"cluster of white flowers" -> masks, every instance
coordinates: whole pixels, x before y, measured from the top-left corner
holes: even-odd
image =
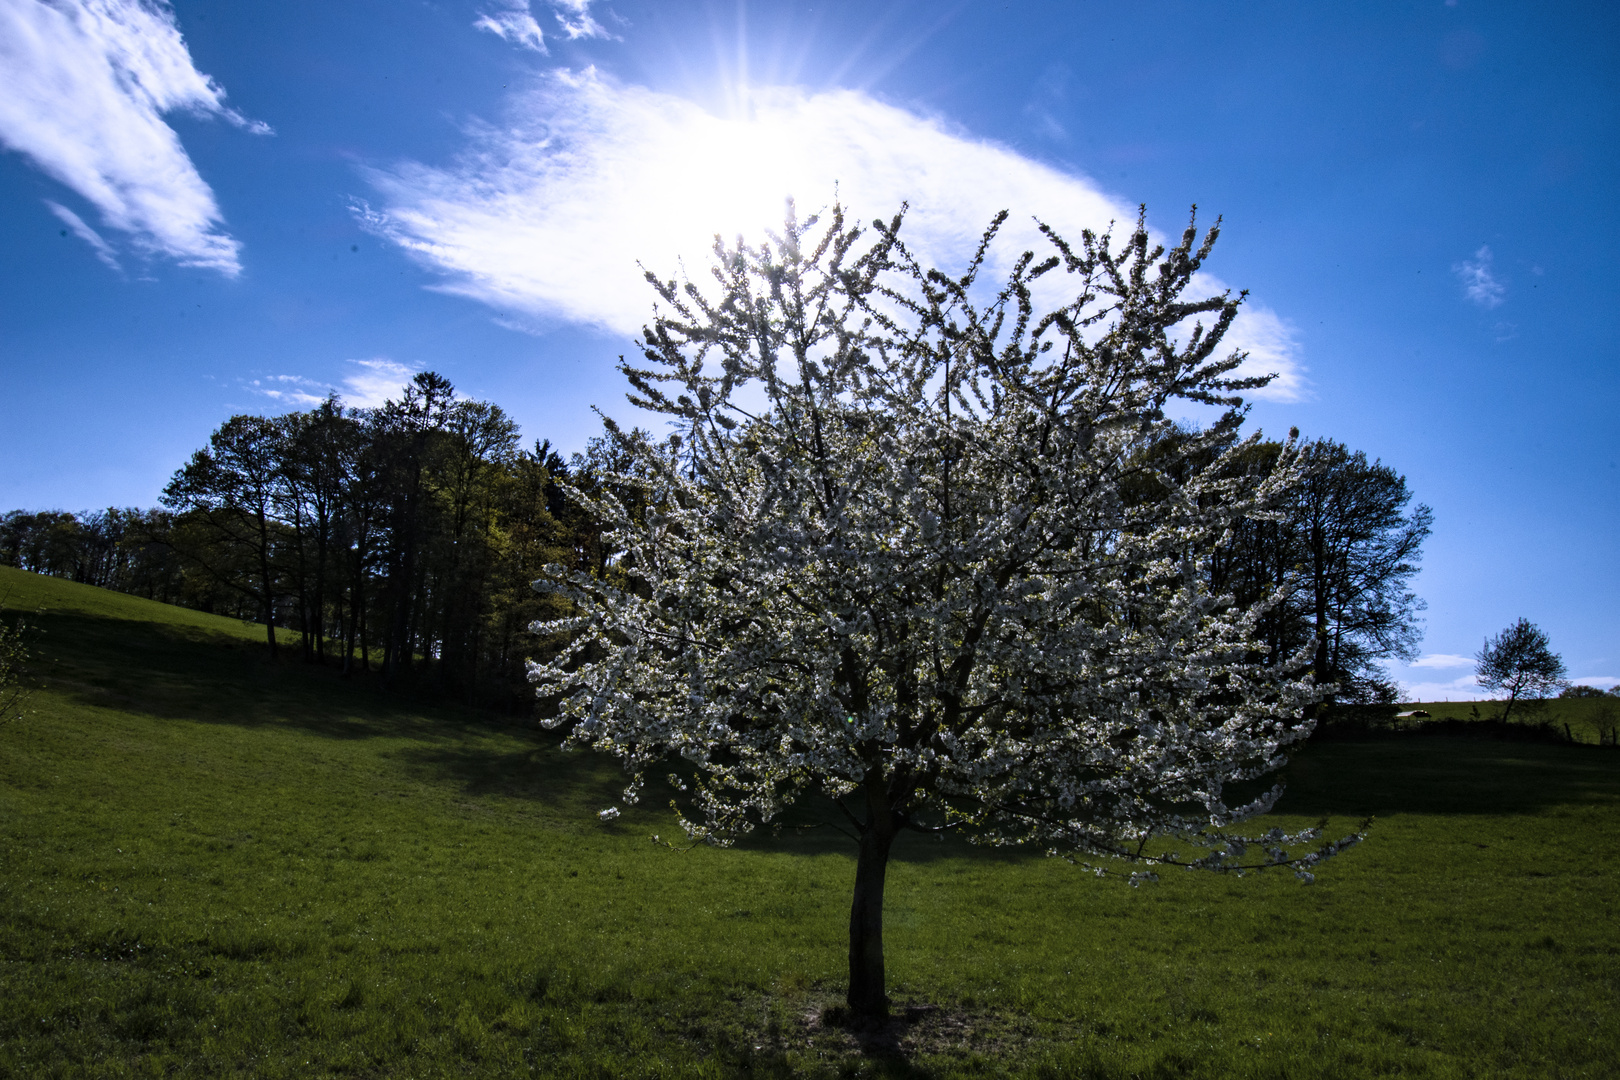
[[[1280,787],[1229,802],[1228,787],[1270,774],[1311,727],[1303,715],[1317,697],[1303,656],[1270,656],[1253,631],[1264,606],[1244,608],[1209,590],[1206,560],[1239,519],[1272,513],[1301,473],[1292,437],[1274,471],[1255,476],[1234,433],[1242,419],[1240,354],[1216,355],[1241,298],[1183,299],[1214,238],[1189,230],[1173,250],[1154,250],[1140,221],[1122,251],[1088,233],[1077,248],[1054,236],[1051,258],[1024,257],[1005,286],[990,293],[977,281],[978,259],[958,278],[916,265],[893,222],[851,229],[836,208],[826,228],[794,221],[762,248],[715,246],[718,294],[654,279],[668,312],[646,331],[647,368],[626,367],[640,404],[671,416],[677,434],[663,442],[607,425],[631,471],[579,499],[611,526],[607,541],[623,554],[600,577],[552,565],[537,586],[568,596],[578,614],[534,629],[568,636],[568,648],[530,674],[574,742],[621,756],[633,777],[624,799],[634,803],[649,765],[677,754],[697,768],[682,823],[692,838],[718,844],[773,818],[808,790],[847,798],[897,827],[960,828],[984,843],[1042,843],[1055,853],[1229,870],[1268,865],[1313,866],[1360,835],[1292,857],[1283,848],[1317,835],[1233,837],[1229,827],[1272,807]],[[1052,312],[1036,312],[1030,283],[1054,272],[1070,276],[1074,302]],[[1176,399],[1225,407],[1223,416],[1202,433],[1175,426],[1164,411]],[[1184,861],[1159,841],[1173,835],[1207,848],[1205,857]],[[1248,847],[1271,850],[1263,862],[1245,862]]]

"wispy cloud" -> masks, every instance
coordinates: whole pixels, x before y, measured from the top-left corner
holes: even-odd
[[[1476,662],[1475,658],[1453,654],[1428,654],[1408,665],[1414,668],[1450,669],[1467,667],[1472,668]]]
[[[1466,297],[1479,306],[1489,309],[1497,308],[1505,301],[1507,285],[1495,277],[1492,267],[1493,255],[1488,245],[1482,245],[1471,258],[1454,264],[1452,269],[1462,283]]]
[[[1239,374],[1270,374],[1275,377],[1268,386],[1250,394],[1271,400],[1292,402],[1306,399],[1310,394],[1306,368],[1299,359],[1301,348],[1295,326],[1271,309],[1259,304],[1246,303],[1226,340],[1249,355]],[[1194,285],[1212,293],[1224,289],[1225,285],[1217,279],[1202,274],[1195,277]]]
[[[224,90],[195,68],[170,8],[156,0],[0,0],[0,67],[7,75],[0,101],[0,140],[94,205],[107,227],[126,233],[138,249],[233,276],[240,272],[239,243],[222,230],[223,220],[211,189],[201,178],[163,115],[175,111],[216,116],[260,134],[269,127],[247,120],[224,104]],[[104,239],[99,247],[81,232],[100,254],[112,255]],[[52,205],[53,212],[63,219],[62,208]]]
[[[369,408],[380,406],[390,399],[397,399],[413,376],[412,370],[406,366],[385,358],[350,359],[346,363],[354,366],[340,380],[341,386],[297,375],[274,375],[248,381],[247,385],[253,392],[294,409],[306,409],[319,405],[330,393],[337,393],[347,406]]]
[[[548,52],[542,29],[534,15],[530,0],[495,0],[494,5],[484,10],[474,24],[476,28],[494,33],[510,43],[544,54]],[[562,33],[570,40],[611,36],[589,12],[593,0],[551,0],[549,5]]]
[[[1477,684],[1471,675],[1448,681],[1401,681],[1402,699],[1409,702],[1460,701],[1479,701],[1490,700],[1492,696]]]
[[[81,219],[74,211],[51,200],[44,200],[46,205],[68,228],[76,236],[90,246],[98,258],[111,269],[118,271],[123,270],[111,246],[92,228]]]
[[[527,0],[505,0],[497,6],[484,11],[474,23],[474,27],[493,33],[509,42],[544,54],[548,51],[545,46],[543,32],[531,12]]]
[[[1469,701],[1489,699],[1491,695],[1478,685],[1473,670],[1475,658],[1457,654],[1431,653],[1409,663],[1391,660],[1384,663],[1389,673],[1401,687],[1402,701]],[[1458,672],[1460,668],[1465,670],[1448,679],[1438,672]]]
[[[859,217],[888,214],[908,200],[907,240],[923,259],[949,267],[967,258],[992,215],[1005,208],[1015,211],[992,257],[992,270],[1003,273],[1026,247],[1045,248],[1031,214],[1073,238],[1084,228],[1128,227],[1136,210],[1081,178],[852,90],[811,94],[787,88],[754,89],[733,115],[717,116],[681,98],[585,72],[552,72],[513,100],[505,122],[471,128],[469,149],[448,168],[410,162],[369,174],[384,205],[358,208],[367,225],[445,275],[443,289],[532,320],[586,324],[629,336],[648,321],[652,297],[637,262],[662,275],[703,272],[714,234],[760,236],[781,218],[784,196],[796,195],[803,215],[839,197]],[[1280,378],[1260,396],[1296,400],[1305,386],[1295,333],[1274,311],[1250,303],[1227,340],[1251,353],[1248,372],[1275,372]],[[1225,288],[1207,275],[1198,288]]]
[[[378,407],[390,399],[398,399],[414,373],[409,367],[385,358],[348,360],[349,364],[357,366],[360,370],[350,372],[343,380],[345,392],[343,396],[347,404],[357,407]]]
[[[1059,142],[1067,142],[1069,133],[1056,115],[1065,102],[1071,73],[1066,65],[1057,64],[1049,67],[1038,81],[1034,92],[1025,106],[1025,113],[1035,131],[1043,137]]]
[[[327,396],[319,382],[296,375],[276,375],[247,381],[247,386],[255,393],[294,408],[310,408],[320,404]]]
[[[1403,701],[1481,701],[1494,699],[1495,695],[1479,686],[1472,674],[1447,681],[1401,681]],[[1600,689],[1610,689],[1620,684],[1620,678],[1612,676],[1591,675],[1571,679],[1572,684],[1590,686]],[[1418,667],[1421,663],[1410,666]]]
[[[592,17],[589,10],[595,0],[550,0],[555,16],[567,36],[571,39],[606,37],[611,36],[605,28]]]

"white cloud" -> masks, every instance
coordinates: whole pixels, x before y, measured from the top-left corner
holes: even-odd
[[[111,246],[92,228],[81,219],[74,211],[51,200],[44,200],[48,208],[79,238],[89,245],[99,259],[111,269],[118,271],[123,270]]]
[[[384,358],[349,360],[350,364],[357,365],[361,370],[352,372],[343,379],[345,403],[352,407],[379,407],[391,398],[397,399],[414,374],[409,367]]]
[[[474,24],[476,28],[492,32],[509,42],[545,54],[546,50],[543,32],[531,13],[527,0],[505,0],[498,8],[483,12]]]
[[[1467,298],[1482,307],[1490,309],[1500,306],[1505,300],[1507,286],[1495,277],[1492,271],[1493,255],[1488,245],[1482,245],[1475,253],[1473,258],[1454,264],[1452,268],[1462,282]]]
[[[1471,674],[1448,681],[1401,682],[1403,700],[1412,702],[1451,701],[1475,701],[1494,700],[1496,696],[1480,687]],[[1610,689],[1620,684],[1620,678],[1612,676],[1583,676],[1569,680],[1572,684],[1590,686],[1601,689]],[[1410,667],[1426,666],[1420,660]]]
[[[1472,657],[1455,654],[1431,653],[1405,665],[1392,661],[1386,665],[1402,687],[1403,701],[1463,701],[1486,700],[1492,696],[1478,685],[1473,670],[1476,660]],[[1431,671],[1457,671],[1466,668],[1466,672],[1450,679],[1438,678],[1427,673]],[[1408,678],[1401,678],[1402,671],[1397,669],[1403,669]]]
[[[1476,658],[1454,654],[1428,654],[1408,665],[1414,668],[1425,668],[1448,669],[1467,667],[1472,668],[1476,663]]]
[[[1309,385],[1304,373],[1308,370],[1299,360],[1300,347],[1295,326],[1269,308],[1251,302],[1245,304],[1226,341],[1249,354],[1238,374],[1271,374],[1275,376],[1269,386],[1249,394],[1277,401],[1297,401],[1309,396]],[[1224,288],[1222,282],[1199,274],[1194,283],[1215,292]]]
[[[129,235],[136,248],[233,276],[239,273],[238,242],[227,234],[213,194],[197,172],[163,114],[175,111],[217,116],[262,134],[268,127],[248,121],[224,104],[224,90],[194,67],[171,10],[156,0],[0,0],[0,69],[6,72],[5,90],[0,95],[0,140],[94,205],[107,226]]]
[[[544,54],[548,52],[541,27],[534,16],[529,0],[496,0],[495,6],[482,12],[473,26],[494,33],[510,43]],[[554,15],[563,33],[570,39],[605,37],[611,36],[591,15],[589,9],[594,0],[550,0]]]
[[[590,14],[589,10],[594,0],[551,0],[556,19],[570,39],[609,37],[608,32]]]
[[[313,380],[293,375],[277,375],[248,381],[247,385],[253,392],[289,406],[300,409],[311,408],[320,404],[326,397],[325,392],[320,392],[321,384]]]
[[[1492,699],[1492,695],[1477,685],[1471,675],[1448,681],[1401,682],[1402,700],[1409,702],[1464,701],[1483,701]]]
[[[991,257],[992,271],[1003,274],[1022,250],[1046,248],[1030,216],[1036,214],[1072,239],[1084,228],[1129,227],[1136,210],[1084,179],[852,90],[811,94],[787,88],[755,89],[737,115],[717,116],[679,97],[613,81],[588,71],[551,73],[513,99],[506,123],[473,127],[468,150],[449,168],[410,162],[369,174],[385,205],[359,209],[368,225],[446,276],[442,289],[478,300],[522,321],[566,321],[630,336],[649,321],[652,298],[637,261],[665,278],[685,267],[695,277],[704,271],[714,234],[760,236],[781,219],[784,197],[793,194],[806,215],[838,197],[859,216],[888,215],[909,200],[906,238],[920,257],[941,266],[961,265],[996,211],[1015,211]],[[1293,330],[1274,311],[1247,303],[1227,341],[1252,353],[1246,372],[1276,372],[1280,378],[1258,396],[1294,401],[1306,385]],[[1225,289],[1217,279],[1203,275],[1199,288]]]
[[[247,385],[253,392],[294,409],[308,409],[319,405],[331,393],[337,393],[348,407],[371,408],[380,406],[390,399],[397,399],[415,374],[409,367],[384,358],[352,359],[346,362],[357,367],[342,378],[340,387],[298,375],[276,375],[248,381]]]

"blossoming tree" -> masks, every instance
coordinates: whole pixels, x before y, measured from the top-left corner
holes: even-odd
[[[1022,255],[1003,283],[980,282],[1003,213],[959,277],[923,266],[900,238],[903,212],[864,231],[834,207],[826,224],[796,220],[790,204],[785,229],[760,246],[715,244],[712,287],[655,279],[664,308],[644,334],[645,366],[623,365],[638,405],[669,416],[675,431],[665,442],[607,423],[618,457],[634,466],[589,502],[624,555],[602,576],[551,567],[540,584],[572,599],[578,616],[534,627],[572,642],[554,661],[530,670],[573,742],[619,755],[632,777],[624,798],[636,801],[649,766],[677,754],[696,768],[695,785],[677,813],[692,839],[724,844],[811,793],[836,799],[859,846],[850,922],[848,1006],[857,1017],[886,1012],[881,910],[889,850],[900,830],[961,830],[984,844],[1037,843],[1103,874],[1110,865],[1187,865],[1222,871],[1283,864],[1301,873],[1357,838],[1313,845],[1319,831],[1242,837],[1229,827],[1272,807],[1280,788],[1234,799],[1227,787],[1266,775],[1311,727],[1302,717],[1316,696],[1303,656],[1268,656],[1252,632],[1264,604],[1244,608],[1210,591],[1204,559],[1241,517],[1266,514],[1300,478],[1292,437],[1276,468],[1260,476],[1241,468],[1241,392],[1267,380],[1233,375],[1243,356],[1219,351],[1242,297],[1186,298],[1218,232],[1188,230],[1170,251],[1153,244],[1140,218],[1123,247],[1087,231],[1075,247],[1044,227],[1050,256]],[[1176,400],[1221,408],[1220,419],[1189,438],[1165,414]],[[1067,299],[1041,310],[1056,281]],[[1196,857],[1170,850],[1177,837]]]

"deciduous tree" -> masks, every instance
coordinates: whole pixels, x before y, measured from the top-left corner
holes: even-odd
[[[271,418],[237,414],[212,434],[207,448],[197,451],[165,488],[162,498],[165,505],[179,513],[189,513],[207,537],[208,544],[195,547],[190,554],[219,581],[251,597],[259,606],[271,655],[276,654],[275,613],[281,577],[275,554],[280,532],[277,514],[283,480],[283,426]]]
[[[1524,618],[1519,618],[1513,625],[1486,641],[1476,657],[1476,679],[1483,688],[1493,692],[1507,692],[1507,699],[1502,719],[1508,719],[1516,703],[1524,703],[1528,708],[1540,704],[1547,696],[1567,687],[1565,666],[1560,656],[1552,651],[1547,634]]]
[[[1298,539],[1306,571],[1304,582],[1314,644],[1313,670],[1320,684],[1333,686],[1332,697],[1352,701],[1395,700],[1395,693],[1377,665],[1385,659],[1415,659],[1421,601],[1407,586],[1417,569],[1422,544],[1432,528],[1432,511],[1422,503],[1406,512],[1411,497],[1404,477],[1380,462],[1368,463],[1365,454],[1330,440],[1318,440],[1305,448],[1306,478],[1287,513],[1288,522]]]
[[[608,548],[622,553],[599,574],[553,565],[544,584],[579,605],[580,616],[536,626],[538,633],[571,633],[571,647],[531,673],[574,743],[619,754],[632,776],[624,798],[639,798],[649,766],[676,754],[698,770],[680,820],[693,839],[724,844],[813,792],[836,799],[859,849],[850,920],[848,1006],[861,1017],[886,1011],[881,914],[888,856],[899,830],[961,829],[983,844],[1040,844],[1106,873],[1110,861],[1179,865],[1221,870],[1286,864],[1301,874],[1358,837],[1300,850],[1319,834],[1240,836],[1231,827],[1272,807],[1281,789],[1232,789],[1270,773],[1311,726],[1301,715],[1316,698],[1308,650],[1277,656],[1255,634],[1272,596],[1242,606],[1211,590],[1207,557],[1240,521],[1276,513],[1302,479],[1293,438],[1264,473],[1234,467],[1259,439],[1233,440],[1243,417],[1241,392],[1266,382],[1234,375],[1242,354],[1219,351],[1242,297],[1187,295],[1217,236],[1188,228],[1174,248],[1155,247],[1140,219],[1117,251],[1110,236],[1084,233],[1077,247],[1048,231],[1049,256],[1024,255],[999,286],[979,280],[1001,217],[959,275],[923,266],[902,243],[900,215],[863,232],[835,209],[825,228],[792,217],[761,247],[715,243],[714,289],[653,279],[664,311],[645,332],[646,367],[624,364],[638,405],[665,414],[677,430],[667,442],[607,425],[626,466],[613,483],[574,496],[608,526]],[[1180,400],[1224,409],[1209,429],[1176,439],[1166,410]],[[1171,840],[1203,849],[1199,858],[1177,854]],[[1035,298],[1061,291],[1068,298],[1041,309]]]

